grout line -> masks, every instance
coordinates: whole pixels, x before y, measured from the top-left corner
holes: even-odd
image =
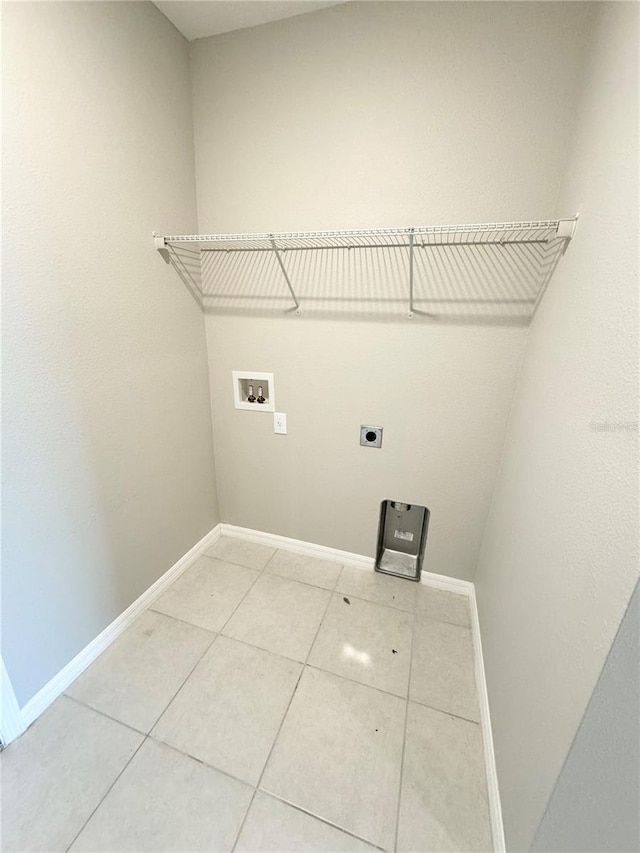
[[[376,849],[386,853],[386,848],[382,847],[368,839],[358,835],[350,830],[302,807],[272,792],[259,787],[258,791],[267,797],[272,798],[296,810],[321,822],[330,827],[335,829]]]
[[[301,679],[304,670],[304,666],[302,666],[295,685],[284,713],[281,720],[262,769],[243,819],[235,839],[231,852],[234,853],[237,844],[245,824],[248,815],[254,801],[256,792],[261,782],[267,766],[285,720]]]
[[[148,738],[148,735],[144,735],[142,740],[129,759],[122,768],[114,780],[83,824],[70,843],[65,849],[65,853],[69,851],[80,835],[93,817],[117,782],[138,753]]]
[[[221,628],[221,632],[215,632],[214,638],[219,637],[237,642],[262,652],[273,655],[289,662],[293,662],[300,665],[304,665],[303,661],[282,654],[282,653],[273,651],[241,639],[229,635],[223,634]],[[167,616],[167,617],[191,626],[198,627],[189,622],[167,614],[161,614]],[[213,645],[212,641],[209,648]]]
[[[334,592],[339,579],[339,574],[332,587],[321,586],[317,584],[313,584],[307,581],[302,581],[297,578],[293,578],[282,575],[274,571],[266,572],[269,576],[296,583],[311,587],[311,588],[324,590],[330,592]]]
[[[318,624],[318,626],[303,663],[297,680],[275,736],[273,740],[261,772],[252,797],[235,840],[231,853],[234,853],[239,838],[241,834],[249,812],[255,798],[255,794],[261,783],[270,759],[287,716],[306,666],[308,659],[325,617],[332,598],[332,594],[329,590],[329,593],[323,614]]]
[[[220,636],[224,630],[239,608],[243,604],[250,592],[253,588],[257,582],[262,576],[262,572],[258,572],[257,575],[227,619],[220,629],[218,633]]]
[[[274,552],[269,558],[266,562],[261,570],[261,572],[265,572],[267,567],[272,560],[274,559],[277,554],[279,549],[274,549]]]
[[[255,788],[254,784],[231,773],[230,772],[210,763],[199,757],[183,750],[157,736],[150,732],[148,738],[155,743],[170,749],[180,755],[196,762],[217,773],[224,775],[224,776],[249,788]]]
[[[303,667],[306,667],[308,664],[309,658],[327,614],[328,610],[333,599],[333,593],[329,591],[328,599],[326,604],[321,618],[318,624],[318,626],[308,650],[307,654],[303,663]]]
[[[151,733],[147,737],[155,743],[167,748],[180,755],[196,762],[207,768],[247,787],[254,789],[254,796],[258,791],[268,797],[274,799],[339,831],[384,852],[385,848],[381,847],[370,840],[358,835],[350,830],[318,814],[312,812],[295,803],[288,800],[277,794],[253,784],[223,769],[179,748]],[[243,829],[241,825],[238,837]],[[250,802],[247,813],[250,808]]]
[[[148,733],[136,728],[130,724],[116,718],[100,709],[93,706],[66,693],[61,694],[66,698],[90,710],[95,712],[108,719],[119,724],[140,735],[147,737]]]
[[[150,734],[164,715],[174,700],[183,688],[195,670],[216,641],[219,635],[214,635],[209,643],[194,665],[189,671],[178,688],[167,703],[162,711],[156,719],[150,729],[149,734]]]
[[[397,694],[373,685],[362,682],[348,676],[338,673],[315,664],[308,663],[304,665],[312,669],[350,682],[365,688],[373,690],[386,696],[390,696],[401,701],[407,701],[408,697]]]
[[[256,568],[252,566],[247,566],[245,565],[226,558],[210,555],[206,553],[202,555],[212,560],[219,562],[224,563],[253,571],[260,573],[262,572],[268,563],[272,559],[275,554],[271,555],[265,564],[265,566],[261,569]]]
[[[147,609],[157,614],[167,618],[189,626],[196,629],[207,632],[216,636],[220,633],[210,628],[206,628],[200,625],[172,614],[165,613],[164,611],[155,610],[152,605]]]
[[[412,624],[412,628],[410,652],[409,672],[407,686],[407,697],[405,705],[405,714],[401,757],[400,770],[400,775],[398,791],[396,814],[395,828],[393,849],[397,851],[400,813],[403,784],[404,762],[406,746],[409,705],[409,699],[413,661],[413,648],[414,644],[416,619],[414,618]]]
[[[450,716],[468,723],[475,725],[480,725],[480,721],[471,719],[447,710],[435,706],[419,700],[409,697],[409,701],[413,703],[445,715]]]

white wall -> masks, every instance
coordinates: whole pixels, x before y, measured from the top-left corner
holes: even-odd
[[[579,229],[532,324],[476,579],[490,702],[508,850],[528,850],[638,578],[637,500],[638,472],[637,418],[638,414],[638,5],[629,3],[607,3],[597,6],[598,19],[558,208],[581,211]]]
[[[194,42],[191,49],[199,228],[202,232],[263,231],[372,227],[547,217],[554,213],[592,8],[582,3],[354,3],[273,24]],[[341,274],[343,259],[325,267],[333,300],[332,320],[317,317],[313,301],[303,298],[304,316],[278,316],[264,310],[270,299],[282,311],[289,303],[274,298],[287,290],[269,269],[244,270],[245,282],[220,312],[208,281],[207,327],[219,495],[222,520],[366,554],[374,551],[379,503],[384,497],[425,504],[433,510],[425,568],[465,578],[473,577],[525,335],[523,326],[498,316],[406,320],[406,307],[382,313],[371,303],[339,302],[350,291]],[[231,369],[274,371],[278,409],[289,416],[289,436],[274,436],[269,416],[233,410]],[[370,260],[368,295],[398,294],[398,271],[378,256]],[[359,424],[383,425],[386,434],[380,452],[359,447]],[[313,269],[295,279],[304,296],[314,296]],[[269,299],[254,298],[261,285]]]
[[[637,663],[640,646],[640,586],[636,585],[634,592],[562,769],[531,848],[544,853],[583,853],[587,850],[615,853],[640,850],[640,729],[640,668]]]
[[[203,317],[192,297],[152,247],[151,230],[196,229],[191,113],[186,42],[151,3],[3,3],[3,518],[2,555],[3,657],[21,705],[217,522]]]

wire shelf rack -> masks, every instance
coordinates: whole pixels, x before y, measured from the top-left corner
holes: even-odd
[[[194,276],[194,263],[207,266],[211,276],[219,282],[232,276],[232,259],[264,253],[275,260],[276,268],[287,289],[297,314],[302,312],[298,289],[294,284],[294,271],[300,271],[301,265],[296,259],[309,252],[355,251],[390,250],[396,254],[399,250],[406,260],[406,303],[410,319],[417,313],[430,314],[416,307],[416,273],[427,279],[443,276],[443,265],[456,249],[466,255],[465,268],[473,268],[473,255],[486,246],[502,255],[494,264],[497,276],[502,268],[515,278],[528,278],[527,298],[533,315],[560,259],[573,235],[577,221],[575,217],[568,219],[542,220],[355,230],[211,234],[153,235],[156,248],[165,254],[200,301],[204,301],[199,270]],[[433,250],[448,248],[453,251],[438,254],[438,262],[430,265],[423,259]],[[486,261],[481,269],[479,262],[475,264],[485,278],[488,274]]]

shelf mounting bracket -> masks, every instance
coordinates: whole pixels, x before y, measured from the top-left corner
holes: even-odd
[[[565,240],[562,252],[563,256],[566,251],[571,240],[575,234],[576,229],[579,216],[578,212],[574,218],[570,219],[559,220],[556,236]]]
[[[295,304],[297,316],[301,314],[301,308],[281,257],[280,252],[272,235],[269,235],[269,240],[289,290],[292,298]]]
[[[166,241],[165,237],[160,235],[156,232],[153,232],[154,243],[156,250],[161,250],[166,249]]]

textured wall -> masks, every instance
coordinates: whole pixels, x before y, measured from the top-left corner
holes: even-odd
[[[637,510],[638,468],[637,406],[638,380],[638,5],[607,2],[596,7],[599,16],[558,208],[581,211],[578,231],[532,324],[476,579],[490,703],[508,850],[528,849],[597,680],[638,576]]]
[[[217,522],[203,316],[191,296],[151,246],[152,229],[196,229],[191,116],[186,42],[151,3],[25,3],[3,4],[3,518],[2,553],[3,657],[21,705],[26,701]]]
[[[354,3],[253,29],[194,42],[191,49],[199,225],[202,231],[257,231],[372,227],[546,217],[554,210],[572,119],[572,112],[591,11],[587,3]],[[259,261],[245,272],[244,284],[216,315],[221,300],[210,299],[207,323],[219,495],[222,520],[367,554],[374,553],[379,501],[390,498],[427,504],[432,511],[426,569],[466,578],[473,576],[526,330],[491,316],[406,321],[406,266],[384,252],[360,262],[334,254],[293,277],[303,293],[303,317],[284,315],[286,285]],[[274,436],[270,418],[233,409],[231,369],[274,371],[278,408],[289,416],[289,436]],[[380,452],[358,446],[360,423],[383,425],[386,434]],[[311,279],[325,279],[332,310],[319,320]],[[422,268],[418,288],[442,294],[441,278],[425,280]],[[403,294],[402,310],[380,312],[386,298]]]

